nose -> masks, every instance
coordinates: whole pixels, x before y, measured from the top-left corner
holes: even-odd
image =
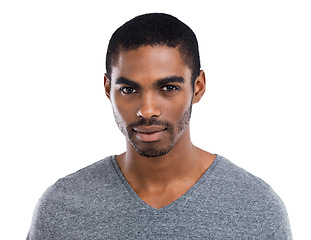
[[[153,117],[158,117],[161,115],[161,111],[159,107],[159,105],[156,98],[151,94],[144,94],[141,99],[140,105],[138,109],[137,114],[138,117],[142,117],[146,119],[149,119]]]

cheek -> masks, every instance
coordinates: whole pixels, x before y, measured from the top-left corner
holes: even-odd
[[[184,95],[177,98],[173,101],[167,101],[161,105],[163,106],[162,111],[163,115],[168,119],[170,119],[175,122],[179,120],[189,108],[190,107],[192,103],[191,99],[188,95]]]
[[[129,104],[129,102],[115,97],[114,95],[111,100],[113,110],[115,114],[118,118],[122,119],[122,121],[127,123],[130,122],[132,117],[136,115],[134,113],[135,111],[133,108],[132,104]]]

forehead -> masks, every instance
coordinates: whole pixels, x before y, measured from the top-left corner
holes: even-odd
[[[112,72],[111,76],[112,80],[116,79],[119,77],[125,77],[132,80],[137,81],[145,81],[149,80],[151,81],[170,76],[181,76],[187,81],[191,79],[191,70],[185,62],[180,53],[178,48],[174,48],[165,46],[144,46],[139,48],[120,52],[118,58],[117,62],[112,68]]]

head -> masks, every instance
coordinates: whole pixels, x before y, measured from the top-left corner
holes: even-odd
[[[204,71],[200,71],[200,65],[197,40],[190,28],[174,17],[164,14],[148,14],[134,18],[115,31],[108,46],[106,64],[107,72],[105,76],[105,87],[106,93],[111,102],[117,125],[126,137],[128,146],[136,150],[141,156],[150,157],[157,157],[169,153],[177,143],[188,137],[189,123],[193,103],[198,102],[204,93],[205,87]]]
[[[192,75],[191,78],[193,87],[196,78],[197,78],[200,72],[200,59],[197,39],[193,31],[185,24],[175,17],[167,14],[159,13],[152,13],[138,16],[125,23],[114,32],[109,42],[106,57],[106,73],[109,79],[111,76],[112,68],[117,62],[120,51],[124,51],[138,48],[144,46],[166,46],[179,49],[184,62],[190,67]]]

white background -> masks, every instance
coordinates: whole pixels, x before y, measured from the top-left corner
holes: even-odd
[[[305,239],[310,236],[310,183],[311,139],[310,118],[311,16],[310,1],[263,0],[259,1],[149,1],[55,1],[0,1],[0,114],[1,206],[0,212],[1,239],[25,239],[36,202],[46,188],[62,177],[109,155],[125,151],[124,138],[115,125],[109,101],[105,97],[103,83],[106,48],[111,35],[116,28],[136,15],[149,12],[164,12],[173,14],[191,27],[198,36],[202,67],[207,74],[207,91],[202,101],[194,106],[191,127],[193,143],[206,150],[222,155],[270,184],[283,200],[289,213],[294,239]]]

